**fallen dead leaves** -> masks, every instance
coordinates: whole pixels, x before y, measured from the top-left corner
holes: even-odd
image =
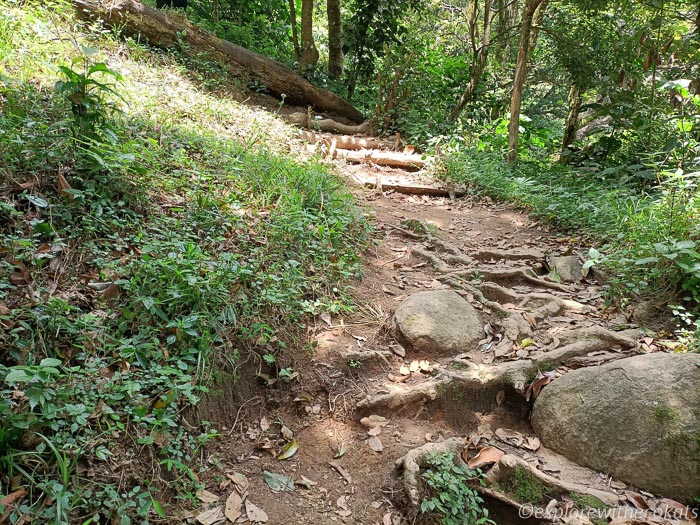
[[[367,443],[370,449],[377,453],[381,453],[384,447],[378,436],[381,434],[382,430],[389,422],[386,418],[378,415],[371,415],[361,419],[360,423],[368,429],[367,434],[369,437]]]

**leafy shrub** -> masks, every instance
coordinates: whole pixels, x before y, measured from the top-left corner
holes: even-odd
[[[484,483],[481,472],[469,470],[465,464],[456,465],[454,453],[445,453],[441,454],[432,454],[426,457],[427,470],[421,474],[427,489],[428,495],[421,503],[421,512],[437,515],[443,525],[468,525],[495,524],[488,516],[488,510],[483,505],[483,500],[474,488],[469,486],[470,482]]]

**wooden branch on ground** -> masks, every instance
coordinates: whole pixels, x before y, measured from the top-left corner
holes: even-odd
[[[331,119],[315,119],[311,114],[298,112],[282,116],[283,119],[292,124],[298,125],[310,130],[327,132],[340,133],[345,135],[366,134],[371,134],[372,128],[371,121],[365,121],[357,125],[349,125],[341,123]]]
[[[314,107],[317,111],[342,116],[354,122],[363,122],[363,114],[342,98],[327,90],[316,87],[282,64],[215,36],[197,27],[181,15],[173,14],[152,8],[136,0],[71,0],[81,16],[89,19],[100,18],[107,26],[118,29],[158,47],[171,48],[179,46],[181,42],[198,52],[205,52],[226,67],[232,74],[255,78],[273,95],[284,98],[289,103]]]
[[[364,186],[370,188],[378,188],[378,179],[381,186],[381,190],[386,191],[394,191],[398,193],[412,195],[424,195],[438,197],[450,197],[449,189],[431,185],[416,184],[409,182],[398,182],[390,179],[382,178],[379,172],[375,178],[365,177],[356,175],[353,177]],[[465,194],[465,190],[455,190],[454,193],[457,197]]]
[[[377,165],[394,167],[406,169],[420,170],[426,166],[427,161],[417,154],[406,154],[398,152],[367,150],[362,151],[344,150],[338,149],[337,154],[338,158],[345,158],[348,162],[357,163],[373,163]]]

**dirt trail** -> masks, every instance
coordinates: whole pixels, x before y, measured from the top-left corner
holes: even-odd
[[[553,234],[511,206],[487,202],[378,192],[357,187],[353,190],[375,219],[381,242],[366,253],[364,280],[357,284],[358,313],[350,316],[318,318],[308,335],[318,345],[311,351],[296,354],[293,368],[301,374],[297,380],[267,388],[237,383],[235,396],[227,387],[201,415],[228,435],[209,451],[210,473],[204,477],[208,490],[226,497],[233,488],[221,472],[244,474],[249,481],[248,498],[266,512],[273,524],[396,524],[413,522],[407,478],[397,475],[395,461],[422,445],[476,433],[493,441],[497,429],[515,430],[515,441],[499,443],[502,449],[524,458],[544,472],[602,491],[611,490],[605,477],[575,465],[537,445],[529,421],[530,404],[521,392],[541,369],[550,373],[618,358],[638,345],[629,332],[608,330],[634,327],[624,315],[605,311],[602,288],[590,274],[584,283],[560,283],[547,278],[546,257],[581,251],[577,239]],[[453,288],[476,307],[486,322],[480,350],[470,355],[441,356],[405,351],[394,338],[391,321],[395,308],[414,292]],[[297,481],[304,477],[316,484],[273,494],[262,477],[265,471],[286,475]],[[276,447],[285,442],[283,425],[293,432],[299,451],[289,460],[275,460],[260,444]],[[506,507],[489,500],[497,524],[539,522],[521,519]],[[372,441],[360,418],[376,413],[389,421]],[[346,173],[371,176],[377,172],[366,166],[345,167]],[[401,367],[425,360],[424,370],[401,375]],[[231,402],[242,409],[230,412]],[[523,339],[535,343],[521,348]]]

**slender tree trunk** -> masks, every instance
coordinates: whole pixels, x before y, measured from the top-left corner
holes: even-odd
[[[510,50],[510,41],[505,38],[506,33],[511,27],[515,26],[519,9],[519,0],[499,0],[499,24],[497,38],[500,43],[500,60],[501,64],[505,64],[509,60]]]
[[[562,152],[566,151],[568,146],[573,142],[576,134],[579,114],[582,102],[583,91],[577,84],[573,83],[570,88],[568,99],[568,110],[562,142]]]
[[[298,62],[301,58],[301,52],[299,42],[298,32],[297,27],[297,21],[296,4],[295,0],[289,0],[290,19],[291,23],[292,35],[292,39],[294,50],[295,60]]]
[[[481,46],[477,50],[475,47],[472,65],[470,79],[469,83],[457,104],[452,111],[449,118],[452,120],[456,119],[467,103],[471,100],[484,72],[487,62],[493,16],[491,9],[492,0],[486,0],[484,10],[484,24],[482,42]]]
[[[343,73],[343,63],[344,59],[342,47],[342,30],[341,17],[340,0],[327,0],[328,33],[329,47],[329,51],[328,74],[330,78],[339,79]]]
[[[517,159],[518,154],[517,152],[519,136],[519,126],[523,87],[526,81],[529,49],[532,25],[533,19],[535,12],[543,0],[526,0],[523,10],[521,25],[520,41],[510,109],[509,136],[509,149],[507,157],[508,163],[514,163]]]
[[[318,63],[319,57],[319,52],[315,45],[313,38],[313,0],[302,0],[301,27],[301,70],[306,71],[309,67],[314,66]]]
[[[533,20],[533,25],[531,29],[529,49],[529,53],[533,52],[536,46],[538,38],[539,33],[539,29],[544,19],[544,15],[547,7],[549,3],[549,0],[543,0],[537,8],[534,15]]]
[[[212,3],[212,18],[213,22],[218,23],[219,19],[219,0],[213,0]]]

